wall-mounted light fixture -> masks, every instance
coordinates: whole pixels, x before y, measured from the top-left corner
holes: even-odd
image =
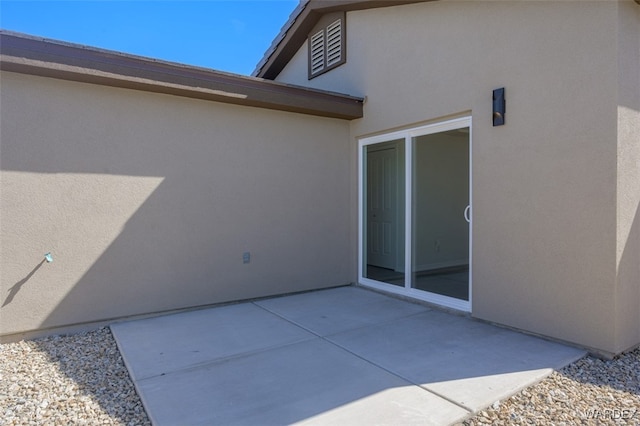
[[[505,88],[501,88],[493,90],[493,126],[500,126],[505,124],[505,111],[506,107],[505,94]]]

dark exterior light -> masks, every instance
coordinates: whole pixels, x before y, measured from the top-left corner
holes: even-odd
[[[505,124],[505,111],[506,107],[505,94],[505,88],[500,88],[493,91],[493,126],[500,126]]]

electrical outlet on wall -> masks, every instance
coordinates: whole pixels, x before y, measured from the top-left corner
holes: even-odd
[[[245,264],[250,263],[250,259],[251,257],[250,252],[244,252],[242,257],[244,265]]]

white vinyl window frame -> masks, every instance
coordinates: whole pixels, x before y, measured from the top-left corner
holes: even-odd
[[[472,157],[472,118],[468,116],[427,125],[359,139],[358,144],[358,283],[364,286],[383,291],[405,296],[461,311],[471,312],[473,291],[472,278],[473,260],[472,256],[473,236],[473,221],[472,192],[473,188]],[[469,217],[469,301],[454,298],[413,288],[412,276],[413,240],[412,230],[413,152],[413,146],[416,137],[469,127],[469,203],[471,207]],[[389,284],[364,277],[364,257],[366,252],[365,241],[366,231],[364,217],[365,210],[364,175],[366,171],[365,162],[365,150],[367,146],[399,139],[404,140],[405,168],[405,187],[404,272],[404,287]]]

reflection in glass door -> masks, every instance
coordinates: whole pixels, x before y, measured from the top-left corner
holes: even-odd
[[[365,179],[366,197],[365,205],[366,209],[365,217],[366,239],[366,251],[364,261],[364,276],[377,281],[404,287],[405,283],[404,270],[404,208],[405,200],[404,177],[404,139],[379,143],[367,146],[364,152],[366,169]]]
[[[467,311],[471,309],[471,184],[471,118],[463,118],[360,140],[359,233],[359,282],[368,286]]]
[[[413,148],[412,187],[412,287],[432,293],[468,301],[469,297],[469,224],[465,217],[466,211],[469,204],[469,128],[458,129],[415,137],[412,141]]]

